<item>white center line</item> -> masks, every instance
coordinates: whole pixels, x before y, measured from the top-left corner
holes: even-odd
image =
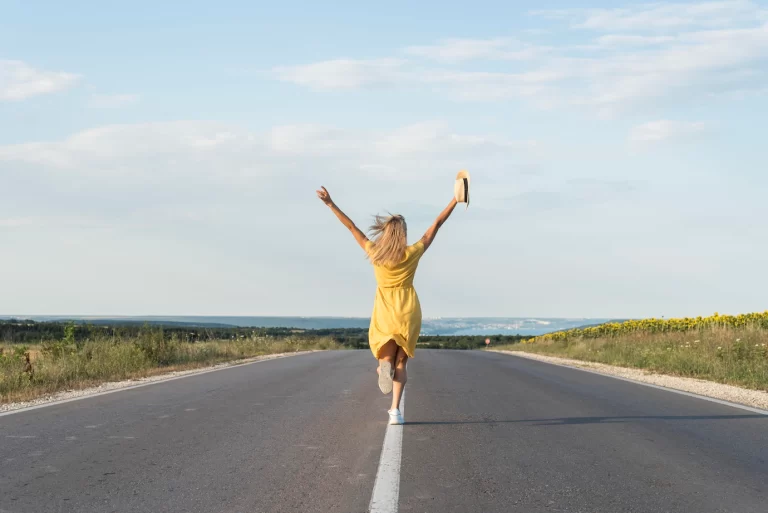
[[[385,436],[376,478],[369,508],[369,513],[397,513],[399,501],[400,473],[402,451],[403,425],[388,425]],[[404,417],[404,404],[405,392],[403,392],[400,404],[400,410]]]

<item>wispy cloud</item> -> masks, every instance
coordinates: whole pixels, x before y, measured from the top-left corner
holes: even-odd
[[[79,227],[104,228],[108,228],[108,225],[100,221],[80,216],[60,215],[42,216],[39,215],[35,216],[16,217],[6,218],[0,218],[0,229],[4,228],[9,229],[34,228],[46,227],[65,228]]]
[[[636,144],[648,144],[679,140],[683,140],[698,136],[706,131],[707,125],[702,122],[688,122],[668,120],[658,120],[641,124],[632,128],[629,138],[630,142]]]
[[[764,20],[766,10],[756,3],[748,0],[726,0],[692,3],[667,3],[663,2],[643,4],[629,7],[605,9],[570,9],[533,11],[531,14],[545,18],[567,20],[573,28],[603,31],[664,31],[701,28],[722,28]]]
[[[40,166],[49,170],[66,170],[79,173],[103,176],[108,174],[125,175],[158,176],[158,168],[168,173],[184,172],[183,168],[191,162],[203,162],[205,156],[223,148],[235,154],[258,145],[253,136],[246,131],[222,123],[195,121],[180,121],[118,125],[109,125],[81,131],[59,141],[43,141],[0,146],[0,162],[19,162]]]
[[[597,38],[596,42],[603,47],[633,47],[659,45],[673,42],[677,39],[672,36],[649,36],[639,35],[617,34],[609,34]]]
[[[39,70],[22,61],[10,60],[0,60],[0,101],[20,101],[36,96],[56,92],[70,87],[80,79],[79,75],[73,73],[54,71]]]
[[[34,223],[34,219],[27,217],[15,218],[0,218],[0,228],[19,228],[30,225]]]
[[[89,107],[103,109],[120,108],[136,104],[140,99],[139,95],[135,94],[97,94],[91,96],[89,103]]]
[[[369,87],[379,87],[398,84],[405,78],[402,59],[386,59],[362,60],[341,59],[329,60],[301,66],[288,66],[278,67],[273,70],[279,79],[316,89],[355,89]]]
[[[289,155],[334,155],[347,157],[354,156],[366,162],[366,169],[373,169],[377,166],[368,162],[373,158],[395,159],[421,155],[464,156],[472,154],[492,154],[505,151],[533,149],[537,146],[536,140],[514,140],[492,135],[462,134],[452,131],[444,122],[428,121],[408,125],[386,132],[344,130],[330,126],[310,125],[291,125],[274,127],[268,135],[269,147],[278,154]],[[379,164],[380,168],[393,168],[392,162],[387,161],[387,165]]]
[[[435,122],[425,122],[406,126],[379,137],[373,145],[379,155],[393,156],[422,153],[440,154],[473,153],[494,153],[524,149],[534,149],[538,143],[534,140],[514,140],[496,136],[459,134],[452,131],[443,123]]]
[[[510,38],[495,38],[491,39],[445,39],[433,45],[413,46],[405,48],[405,53],[411,55],[443,62],[460,62],[470,60],[486,59],[501,60],[527,60],[535,58],[547,52],[548,48],[526,43]]]
[[[457,70],[422,66],[403,60],[372,60],[344,61],[332,60],[299,66],[278,68],[274,71],[279,79],[317,90],[337,90],[379,88],[429,88],[455,98],[476,101],[488,101],[516,97],[527,97],[537,103],[546,98],[547,85],[566,77],[561,71],[550,69],[534,69],[530,71],[514,73]]]
[[[44,141],[0,146],[0,172],[4,163],[13,163],[7,169],[9,173],[20,172],[18,164],[25,164],[45,171],[89,176],[101,179],[117,178],[139,180],[151,177],[153,181],[194,176],[219,180],[224,176],[250,176],[255,178],[296,163],[296,159],[309,159],[319,156],[330,157],[330,166],[350,170],[371,169],[412,169],[417,161],[420,172],[426,174],[439,167],[441,160],[488,159],[516,156],[537,150],[537,142],[533,140],[516,140],[497,135],[459,133],[442,122],[431,121],[407,125],[390,131],[354,130],[322,125],[286,125],[274,127],[264,132],[252,132],[242,127],[212,122],[187,121],[104,126],[79,132],[59,141]],[[428,155],[434,161],[426,167],[420,159]]]
[[[332,126],[308,124],[299,124],[297,125],[286,125],[273,127],[267,135],[268,145],[275,152],[282,155],[292,155],[309,154],[313,155],[330,154],[352,151],[361,144],[361,134],[340,129]]]
[[[686,4],[653,4],[622,9],[538,11],[537,16],[568,20],[569,26],[564,29],[579,39],[594,33],[587,41],[565,45],[552,44],[528,43],[517,38],[501,37],[482,39],[442,39],[431,45],[411,46],[392,51],[409,57],[362,60],[330,60],[304,65],[280,67],[273,70],[278,79],[318,90],[381,88],[411,88],[431,91],[461,100],[488,101],[519,99],[537,107],[585,107],[603,117],[614,116],[630,109],[730,91],[762,88],[767,79],[764,64],[768,58],[768,24],[765,10],[747,0]],[[458,66],[471,62],[472,68]]]

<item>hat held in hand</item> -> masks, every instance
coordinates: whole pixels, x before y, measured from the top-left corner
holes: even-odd
[[[470,176],[466,170],[461,170],[457,175],[454,187],[454,197],[458,203],[466,203],[466,209],[469,205],[469,198]]]

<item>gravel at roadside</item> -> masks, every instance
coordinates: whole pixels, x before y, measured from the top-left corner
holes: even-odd
[[[640,369],[620,367],[600,363],[590,362],[517,351],[495,350],[498,352],[565,366],[588,369],[600,373],[624,378],[687,392],[762,409],[768,410],[768,392],[747,389],[735,386],[698,379],[657,374]]]
[[[98,394],[114,390],[133,387],[149,383],[165,381],[174,378],[207,372],[214,370],[260,361],[316,352],[316,350],[304,351],[266,355],[223,363],[212,366],[187,370],[175,371],[147,377],[113,382],[105,382],[99,386],[78,390],[70,390],[44,396],[29,401],[0,404],[0,413],[67,400],[75,398]]]

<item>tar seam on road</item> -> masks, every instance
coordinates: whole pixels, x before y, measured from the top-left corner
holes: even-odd
[[[224,366],[172,377],[137,384],[70,398],[48,402],[41,404],[11,410],[4,412],[0,412],[0,417],[29,411],[37,409],[66,403],[124,391],[167,382],[171,381],[229,369],[280,359],[297,355],[291,354],[278,356],[257,360],[249,362]],[[298,353],[302,355],[308,353]]]
[[[665,391],[700,399],[744,410],[763,415],[768,415],[768,410],[756,408],[741,404],[680,390],[644,382],[628,378],[613,375],[589,369],[563,364],[534,359],[535,358],[528,358],[527,359],[543,363],[581,371],[628,382]],[[524,355],[519,355],[511,353],[498,353],[501,354],[506,354],[520,358],[526,358]]]
[[[403,425],[388,425],[386,431],[379,464],[369,507],[369,513],[397,513],[399,502],[400,474],[403,433]],[[404,417],[404,404],[405,392],[403,391],[400,404],[400,412]]]

